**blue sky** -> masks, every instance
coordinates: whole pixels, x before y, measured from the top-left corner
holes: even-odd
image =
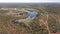
[[[26,3],[37,2],[35,3],[46,2],[60,2],[60,0],[0,0],[0,2],[11,2],[16,3],[14,2]]]

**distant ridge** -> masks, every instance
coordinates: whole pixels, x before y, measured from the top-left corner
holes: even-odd
[[[60,7],[60,3],[0,3],[0,8],[4,7],[2,8],[6,7],[9,8],[13,7],[11,8],[17,8],[25,6],[33,6],[44,5],[54,6],[59,5]]]

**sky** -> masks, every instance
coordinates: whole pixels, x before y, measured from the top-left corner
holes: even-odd
[[[17,3],[15,2],[20,3],[35,3],[46,2],[51,2],[49,3],[54,2],[60,2],[60,0],[0,0],[0,3],[12,3],[10,2]]]

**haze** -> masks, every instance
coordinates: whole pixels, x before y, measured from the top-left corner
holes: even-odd
[[[32,3],[30,2],[34,3],[35,1],[35,3],[46,2],[51,2],[49,3],[54,2],[60,2],[60,0],[0,0],[0,3],[12,3],[10,2],[15,3],[15,2],[20,3]]]

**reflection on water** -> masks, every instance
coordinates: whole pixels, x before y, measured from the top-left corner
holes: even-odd
[[[29,18],[31,18],[36,17],[37,13],[38,12],[32,11],[28,11]]]

